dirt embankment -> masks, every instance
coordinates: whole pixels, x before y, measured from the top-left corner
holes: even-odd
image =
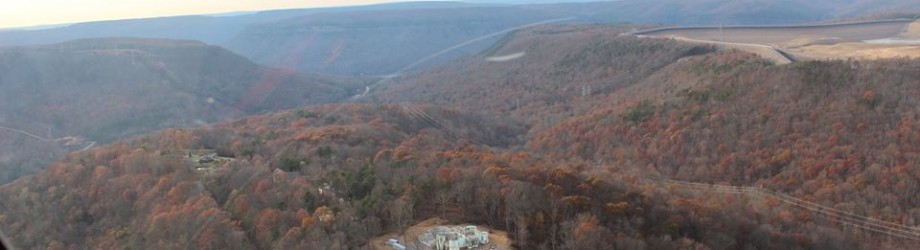
[[[673,36],[701,40],[707,40],[738,43],[775,44],[805,38],[817,39],[828,38],[835,38],[847,41],[858,41],[885,38],[896,36],[902,32],[907,21],[902,22],[880,22],[860,24],[842,25],[811,26],[767,27],[728,27],[684,28],[666,29],[642,34],[647,36],[668,37]]]
[[[875,41],[885,41],[883,42],[864,41],[848,42],[839,40],[834,42],[809,42],[796,47],[791,44],[781,45],[786,51],[795,55],[810,59],[846,59],[850,58],[861,59],[879,59],[905,57],[916,58],[920,58],[920,46],[917,42],[920,38],[920,19],[904,26],[901,33],[895,36],[885,37]]]
[[[841,43],[829,45],[814,45],[797,48],[787,49],[789,53],[809,59],[845,59],[850,58],[871,60],[876,59],[894,58],[903,57],[920,58],[920,46],[902,45],[881,45],[855,42],[850,43]]]
[[[761,27],[736,27],[720,28],[716,27],[700,28],[678,28],[642,33],[648,36],[671,37],[725,44],[751,44],[751,46],[727,46],[733,48],[743,50],[760,55],[768,59],[776,61],[772,52],[759,46],[768,46],[787,53],[797,60],[859,59],[869,60],[902,57],[920,58],[920,44],[913,43],[920,38],[920,20],[914,21],[899,21],[817,26]]]
[[[920,39],[920,19],[918,19],[918,20],[908,25],[904,32],[900,35],[902,38],[913,39]]]

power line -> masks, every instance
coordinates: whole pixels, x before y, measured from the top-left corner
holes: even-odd
[[[438,120],[430,115],[426,112],[418,108],[411,104],[405,102],[400,104],[403,109],[410,115],[430,125],[443,132],[451,139],[456,141],[462,139],[466,140],[475,145],[484,147],[491,148],[491,147],[474,139],[465,137],[447,127],[442,125]]]
[[[817,213],[837,222],[865,230],[905,239],[916,241],[920,241],[920,228],[912,227],[855,214],[801,199],[779,192],[759,187],[753,187],[724,185],[690,182],[670,179],[654,176],[647,176],[645,179],[696,190],[709,191],[720,193],[726,193],[746,195],[757,197],[767,197],[776,199],[786,204],[802,209],[808,210]]]

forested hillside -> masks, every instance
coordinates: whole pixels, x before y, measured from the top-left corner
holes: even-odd
[[[614,165],[630,165],[682,179],[745,185],[761,185],[848,211],[902,224],[915,225],[919,216],[917,193],[920,189],[920,170],[915,165],[918,142],[916,108],[920,97],[914,87],[920,82],[919,61],[909,60],[806,62],[782,67],[769,67],[757,59],[730,54],[692,59],[675,66],[663,75],[635,85],[636,91],[626,90],[608,97],[618,103],[607,102],[584,116],[571,119],[532,140],[530,145],[551,157],[578,157]],[[662,92],[661,96],[648,95]]]
[[[716,50],[708,46],[701,46],[660,39],[643,39],[619,34],[630,29],[626,26],[615,26],[551,25],[518,31],[485,53],[419,73],[405,76],[386,84],[377,86],[377,90],[366,98],[369,102],[405,102],[430,103],[494,115],[508,115],[529,121],[538,130],[552,126],[557,122],[569,117],[586,113],[595,103],[596,97],[615,92],[632,85],[659,70],[683,58],[710,52]],[[511,55],[510,59],[496,60]]]
[[[554,160],[578,159],[598,168],[625,168],[678,179],[745,186],[761,186],[859,215],[905,225],[916,225],[920,210],[916,209],[919,173],[912,159],[915,108],[918,96],[911,87],[920,82],[916,60],[905,60],[805,62],[784,66],[776,66],[752,54],[730,51],[701,54],[712,49],[687,47],[676,42],[620,37],[589,36],[591,29],[582,29],[581,34],[563,26],[548,28],[558,32],[536,29],[522,31],[487,54],[404,78],[370,97],[376,101],[433,102],[475,112],[529,119],[533,125],[527,148]],[[553,103],[535,97],[529,83],[539,86],[569,85],[568,89],[557,87],[543,93],[559,94]],[[565,72],[578,72],[569,78],[552,74],[561,61],[579,66]],[[630,60],[625,55],[634,50],[625,41],[654,48],[635,52],[650,60]],[[632,70],[633,74],[603,74],[619,67],[649,70]],[[487,60],[498,55],[516,54],[523,56],[501,62]],[[553,44],[553,36],[560,40],[580,41],[568,48]],[[607,55],[621,56],[614,60],[590,60]],[[624,85],[616,82],[629,76]],[[825,221],[824,226],[841,224]],[[801,224],[814,223],[812,218]]]
[[[302,75],[287,71],[263,67],[221,48],[190,41],[113,38],[74,41],[55,45],[0,48],[0,118],[0,126],[21,130],[42,137],[36,138],[5,129],[0,130],[0,173],[0,182],[6,182],[59,158],[63,153],[79,149],[93,141],[104,143],[169,127],[179,127],[218,121],[243,115],[336,101],[347,98],[355,91],[363,88],[362,81],[347,78],[339,79]],[[81,146],[61,147],[65,142],[53,140],[66,137],[80,138]]]
[[[284,71],[244,67],[248,61],[233,56],[212,64],[204,55],[226,55],[220,49],[190,50],[202,44],[184,42],[143,50],[134,42],[71,43],[80,52],[123,56],[127,58],[79,65],[147,65],[126,67],[125,75],[164,75],[144,95],[181,96],[174,105],[146,107],[108,90],[96,97],[122,101],[130,114],[163,108],[210,122],[209,112],[264,113],[192,128],[172,129],[70,154],[46,170],[0,187],[0,229],[20,247],[46,249],[100,248],[105,249],[369,249],[369,238],[402,231],[416,222],[439,217],[455,224],[483,225],[508,232],[515,248],[526,249],[908,249],[916,241],[859,229],[825,213],[803,209],[777,196],[694,191],[661,178],[761,188],[880,222],[913,227],[919,223],[918,116],[920,61],[904,59],[803,62],[777,66],[750,53],[624,34],[635,26],[549,25],[520,30],[479,55],[379,83],[357,103],[315,104],[354,95],[366,85],[358,80],[339,85],[297,81],[306,78]],[[52,107],[27,113],[40,118],[47,114],[94,113],[46,100],[27,107]],[[30,48],[39,52],[8,52],[20,57],[58,53],[66,47]],[[109,74],[111,83],[147,84],[119,74]],[[62,89],[81,87],[78,71],[76,80],[30,81],[67,83]],[[174,66],[157,60],[193,55]],[[106,105],[101,101],[60,98],[88,105]],[[45,69],[9,67],[18,75]],[[184,70],[222,73],[190,77]],[[64,62],[88,59],[75,51]],[[262,79],[254,82],[235,82],[230,79]],[[1,136],[23,137],[7,130]],[[237,87],[250,95],[235,95]],[[161,121],[149,128],[173,124]],[[267,111],[305,105],[285,111]]]
[[[257,116],[193,130],[174,130],[73,155],[42,173],[0,188],[0,194],[8,201],[0,205],[0,224],[21,248],[69,249],[80,246],[111,249],[132,248],[221,248],[346,249],[367,248],[367,239],[388,231],[403,229],[413,221],[437,216],[458,222],[483,224],[512,232],[519,248],[611,249],[615,248],[653,248],[658,249],[747,247],[770,248],[785,246],[836,248],[852,247],[854,243],[824,229],[797,225],[784,220],[768,220],[770,214],[746,210],[744,203],[725,201],[733,206],[706,206],[694,199],[675,198],[659,187],[638,181],[637,177],[621,169],[595,171],[578,162],[558,163],[531,153],[487,150],[464,139],[456,140],[448,133],[416,116],[420,111],[446,123],[467,124],[476,130],[463,136],[506,135],[494,143],[516,143],[510,136],[523,134],[526,130],[509,120],[500,120],[432,108],[419,108],[416,112],[399,105],[331,105]],[[203,164],[185,154],[197,150],[212,150],[225,157],[217,164]]]

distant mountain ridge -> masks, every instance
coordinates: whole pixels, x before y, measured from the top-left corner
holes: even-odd
[[[466,8],[432,9],[422,11],[414,10],[361,11],[337,13],[323,13],[250,26],[225,45],[229,48],[266,65],[308,72],[319,72],[348,75],[359,74],[386,75],[394,72],[421,59],[462,43],[513,27],[564,17],[558,13],[537,9],[520,9],[513,7],[470,7]],[[438,57],[435,61],[443,61],[479,52],[498,40],[502,36],[495,36],[484,41],[457,48],[449,54]]]
[[[211,44],[222,44],[250,24],[269,22],[318,13],[329,13],[355,11],[399,9],[413,9],[442,8],[472,5],[458,2],[420,1],[418,2],[382,4],[375,5],[276,10],[260,11],[242,15],[189,15],[89,22],[75,23],[58,27],[54,25],[42,25],[49,28],[33,30],[12,29],[0,30],[0,46],[46,44],[57,43],[75,39],[109,37],[136,37],[196,40]]]
[[[169,127],[181,127],[217,121],[238,116],[342,100],[363,87],[360,82],[342,78],[332,79],[325,77],[301,75],[291,71],[268,68],[254,63],[225,49],[195,41],[157,39],[105,38],[80,40],[50,45],[0,48],[0,125],[28,131],[50,137],[77,136],[101,143]],[[0,152],[1,180],[28,172],[36,166],[34,161],[47,161],[56,159],[60,152],[53,149],[44,149],[48,157],[35,157],[30,154],[21,154],[13,158],[5,157],[17,152],[49,143],[36,141],[8,131],[0,131]]]
[[[814,1],[796,0],[763,1],[757,0],[625,0],[592,2],[570,1],[540,1],[536,4],[508,4],[517,1],[473,2],[413,2],[347,7],[269,11],[233,16],[185,16],[85,23],[60,28],[28,31],[0,31],[0,45],[46,44],[93,37],[141,37],[197,40],[226,47],[259,63],[304,72],[345,75],[385,75],[434,53],[484,35],[528,23],[566,17],[576,17],[572,22],[587,23],[638,23],[672,25],[731,25],[812,23],[820,20],[846,18],[883,13],[920,12],[920,2],[904,0],[820,0]],[[439,56],[427,66],[478,53],[499,39],[488,39]]]

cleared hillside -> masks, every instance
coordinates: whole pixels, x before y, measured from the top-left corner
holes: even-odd
[[[359,81],[305,76],[286,71],[262,67],[224,49],[190,41],[133,39],[92,39],[42,46],[0,48],[0,125],[25,131],[49,139],[71,136],[80,138],[87,142],[107,143],[117,139],[170,127],[180,127],[212,122],[243,115],[340,100],[351,95],[351,91],[362,88]],[[27,148],[46,148],[50,146],[24,146],[36,144],[63,144],[63,142],[45,142],[3,129],[0,144],[10,150],[2,150],[3,181],[31,172],[33,168],[57,159],[65,153],[82,147],[24,153]]]
[[[914,22],[908,25],[908,26],[904,33],[901,34],[902,37],[910,39],[920,39],[920,20],[918,20]]]

